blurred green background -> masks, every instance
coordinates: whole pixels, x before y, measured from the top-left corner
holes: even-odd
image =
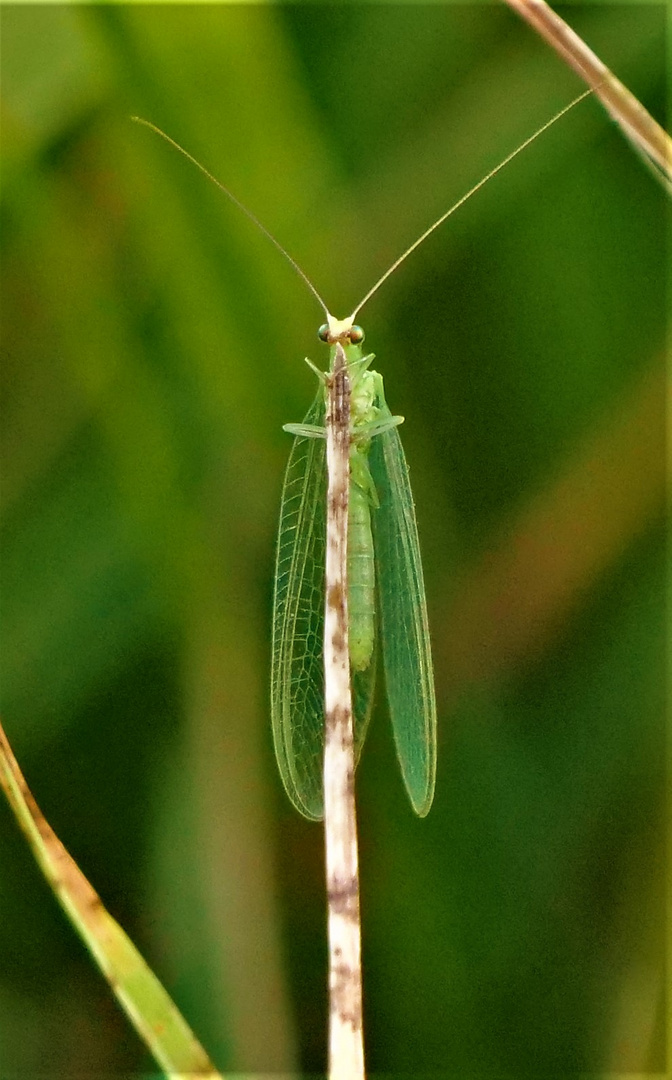
[[[503,5],[323,5],[279,6],[2,6],[3,163],[2,712],[9,738],[46,817],[162,979],[222,1071],[322,1071],[326,1055],[325,938],[322,831],[293,812],[276,774],[269,728],[269,635],[276,520],[289,439],[280,425],[301,419],[316,389],[303,357],[325,364],[316,302],[264,238],[184,158],[128,117],[137,113],[161,125],[238,194],[304,267],[337,316],[346,314],[405,245],[582,86]],[[547,132],[414,255],[361,315],[393,412],[400,412],[417,505],[436,665],[440,734],[437,798],[427,821],[413,818],[395,764],[382,688],[358,777],[364,928],[366,1039],[371,1072],[537,1077],[664,1070],[664,620],[663,503],[664,195],[592,99]],[[0,805],[0,1074],[3,1078],[131,1076],[154,1068],[40,878],[5,804]],[[664,112],[664,5],[572,5],[570,21],[660,121]]]

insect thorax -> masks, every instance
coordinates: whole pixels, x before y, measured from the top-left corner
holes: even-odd
[[[375,401],[377,391],[375,373],[367,370],[357,375],[351,383],[351,422],[354,429],[364,423],[369,423],[377,417],[377,411]]]

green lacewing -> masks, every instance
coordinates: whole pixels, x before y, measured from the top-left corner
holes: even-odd
[[[392,415],[386,403],[381,375],[370,368],[373,356],[362,354],[363,331],[351,319],[340,322],[331,317],[318,333],[323,340],[338,339],[344,346],[351,389],[348,555],[349,646],[352,684],[355,758],[359,758],[371,713],[378,655],[382,655],[390,714],[402,775],[414,810],[423,817],[432,805],[436,767],[436,701],[424,585],[415,513],[407,466],[398,430],[402,417]],[[324,681],[323,667],[325,534],[326,501],[325,392],[322,385],[302,424],[285,426],[295,437],[283,485],[275,578],[271,686],[272,723],[276,755],[283,783],[292,802],[305,817],[318,820],[323,815]]]
[[[426,815],[432,803],[436,768],[436,704],[424,585],[415,516],[407,465],[397,429],[403,418],[391,414],[385,400],[382,377],[370,367],[374,354],[362,354],[363,330],[354,322],[358,313],[402,262],[472,195],[569,110],[594,91],[590,88],[573,100],[506,157],[418,237],[386,271],[346,319],[336,320],[303,270],[259,220],[195,158],[152,122],[133,117],[168,141],[208,177],[276,246],[313,293],[328,319],[318,336],[332,345],[330,370],[338,342],[345,349],[351,392],[350,503],[348,578],[355,754],[359,758],[371,713],[378,656],[382,654],[389,708],[401,772],[412,805],[418,816]],[[323,816],[324,676],[322,668],[326,534],[325,374],[308,361],[322,384],[302,424],[284,425],[295,437],[284,480],[277,550],[273,609],[271,703],[273,737],[280,774],[291,801],[306,818],[317,820]]]

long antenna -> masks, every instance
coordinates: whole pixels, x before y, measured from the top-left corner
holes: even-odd
[[[324,301],[304,271],[280,243],[255,215],[222,183],[212,174],[191,154],[177,142],[154,123],[138,116],[131,116],[132,120],[149,128],[164,139],[191,162],[211,181],[245,214],[282,254],[305,283],[320,305],[328,318],[330,314]]]
[[[257,217],[221,182],[212,174],[191,154],[175,140],[152,122],[134,115],[132,120],[149,128],[171,145],[193,164],[228,197],[230,201],[240,209],[280,252],[307,286],[325,313],[329,325],[341,330],[352,325],[356,316],[383,284],[409,256],[413,252],[462,205],[520,153],[568,112],[598,88],[593,86],[583,92],[539,128],[489,172],[430,226],[397,258],[366,294],[346,320],[333,320],[325,302],[302,268]]]
[[[422,233],[392,264],[368,292],[353,311],[350,319],[352,322],[364,306],[398,267],[441,225],[474,194],[520,153],[557,121],[585,98],[594,92],[594,86],[582,93],[552,117],[490,171],[450,208]]]

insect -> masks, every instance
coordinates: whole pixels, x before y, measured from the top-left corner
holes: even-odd
[[[364,331],[354,322],[355,314],[342,322],[330,316],[317,333],[322,341],[331,342],[331,371],[338,341],[343,345],[350,384],[350,474],[348,544],[349,649],[352,680],[355,757],[360,754],[371,714],[378,654],[382,655],[390,713],[401,772],[414,810],[423,817],[432,805],[436,766],[436,704],[424,585],[415,514],[407,466],[397,427],[404,418],[392,415],[385,400],[382,375],[370,368],[375,356],[363,352]],[[275,579],[271,690],[273,736],[281,777],[291,801],[304,816],[317,820],[323,815],[322,768],[324,741],[324,680],[323,669],[326,472],[325,447],[325,376],[309,362],[322,384],[302,424],[284,425],[295,437],[286,472],[282,496]]]
[[[425,816],[431,807],[435,785],[437,728],[435,690],[423,574],[409,473],[397,427],[404,418],[392,415],[385,400],[382,376],[370,367],[375,355],[363,353],[364,331],[354,322],[361,309],[408,256],[463,203],[568,110],[592,92],[583,92],[495,167],[434,223],[392,264],[345,320],[335,319],[299,266],[283,251],[328,316],[317,337],[331,344],[330,371],[334,371],[335,349],[343,346],[351,390],[348,552],[348,605],[355,764],[361,752],[371,713],[378,655],[382,654],[389,709],[401,773],[412,807],[419,816]],[[324,685],[323,669],[326,469],[325,456],[325,374],[307,360],[322,384],[302,424],[286,424],[283,429],[295,435],[283,486],[275,575],[271,687],[272,723],[276,757],[285,789],[296,808],[309,820],[323,817]]]
[[[471,196],[569,110],[593,92],[591,88],[574,99],[507,156],[418,237],[385,272],[346,320],[336,320],[306,274],[263,224],[193,156],[151,122],[133,117],[168,141],[219,187],[280,251],[314,295],[328,319],[317,335],[331,346],[330,373],[338,347],[344,350],[350,389],[350,469],[348,547],[349,648],[352,683],[355,758],[359,758],[370,719],[378,659],[382,655],[390,714],[401,772],[414,811],[421,816],[428,814],[433,798],[436,764],[436,704],[425,595],[416,522],[407,466],[397,427],[404,418],[392,415],[386,403],[381,375],[370,367],[375,356],[363,352],[364,333],[354,320],[367,302],[415,249]],[[321,383],[318,393],[302,423],[284,425],[295,438],[284,480],[277,548],[272,639],[271,708],[275,752],[284,786],[295,807],[307,818],[318,821],[323,815],[324,681],[322,662],[323,649],[326,534],[326,401],[329,376],[307,360]]]

